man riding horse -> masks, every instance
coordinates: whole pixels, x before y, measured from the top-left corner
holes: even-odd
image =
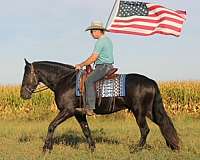
[[[32,94],[34,93],[39,83],[42,83],[52,90],[54,94],[56,104],[59,112],[49,125],[43,148],[44,152],[52,150],[54,141],[53,136],[55,130],[61,123],[74,116],[80,125],[92,152],[95,148],[95,142],[92,136],[87,120],[86,115],[93,115],[95,111],[97,115],[109,114],[127,109],[131,111],[133,114],[140,130],[140,137],[139,141],[134,148],[141,149],[145,146],[147,137],[150,130],[148,126],[146,118],[148,117],[151,121],[158,125],[165,140],[168,147],[169,147],[173,150],[180,150],[180,140],[172,121],[165,110],[158,84],[153,80],[143,75],[132,73],[126,74],[125,79],[125,92],[124,96],[119,96],[115,97],[115,102],[113,107],[111,110],[108,101],[110,101],[110,97],[106,97],[102,99],[100,105],[95,106],[95,100],[96,94],[94,88],[95,82],[107,75],[112,68],[113,60],[113,52],[112,43],[109,38],[103,34],[106,30],[100,22],[93,22],[91,26],[87,30],[91,31],[93,37],[97,40],[94,51],[88,59],[75,67],[71,65],[47,61],[41,61],[30,63],[25,59],[25,69],[22,84],[20,91],[20,96],[24,99],[30,99]],[[86,83],[87,108],[80,108],[80,99],[76,95],[76,87],[77,73],[75,69],[80,69],[84,66],[94,63],[95,61],[96,67],[87,80]]]
[[[97,39],[94,49],[92,53],[86,60],[79,64],[75,65],[76,70],[79,70],[85,66],[89,65],[93,63],[95,64],[95,68],[91,74],[88,77],[85,83],[86,95],[86,106],[83,108],[76,108],[77,111],[81,112],[90,116],[96,114],[92,111],[95,109],[96,93],[94,86],[97,81],[105,77],[109,70],[113,68],[114,59],[113,58],[113,45],[111,40],[105,34],[106,28],[104,28],[102,22],[98,21],[93,21],[90,26],[86,29],[86,31],[90,31],[91,34],[94,39]]]

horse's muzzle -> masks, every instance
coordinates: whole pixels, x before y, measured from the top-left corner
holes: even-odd
[[[21,88],[20,93],[20,97],[25,100],[30,99],[31,99],[31,97],[32,93],[25,88]]]

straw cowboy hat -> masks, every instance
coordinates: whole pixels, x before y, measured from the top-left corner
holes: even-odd
[[[104,27],[102,22],[100,21],[92,21],[91,24],[85,31],[94,30],[103,30],[108,32],[110,31],[105,28]]]

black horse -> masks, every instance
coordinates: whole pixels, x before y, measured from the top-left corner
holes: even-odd
[[[95,148],[95,143],[92,138],[90,130],[86,119],[86,115],[84,115],[75,111],[75,107],[79,107],[79,98],[75,96],[76,76],[77,72],[73,66],[59,63],[56,62],[42,61],[30,63],[26,60],[24,61],[26,62],[24,75],[21,88],[21,97],[24,99],[30,99],[32,94],[40,82],[44,84],[54,92],[56,105],[60,112],[50,124],[48,128],[48,131],[43,148],[44,152],[53,150],[53,134],[56,127],[63,122],[69,118],[74,116],[79,123],[86,138],[90,148],[93,152]],[[141,136],[139,142],[136,146],[140,148],[144,147],[146,140],[148,134],[150,130],[148,126],[146,120],[146,116],[150,119],[159,126],[159,127],[168,147],[169,147],[173,150],[179,150],[179,138],[173,124],[171,120],[168,116],[164,108],[160,92],[158,86],[156,82],[142,75],[136,74],[127,74],[126,79],[126,97],[117,97],[115,100],[115,105],[110,111],[110,106],[106,104],[108,104],[108,98],[102,98],[100,106],[96,105],[96,109],[94,112],[97,114],[110,114],[121,110],[128,109],[134,114],[135,118],[140,130]]]

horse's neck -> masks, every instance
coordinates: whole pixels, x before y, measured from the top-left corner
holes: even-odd
[[[57,85],[57,84],[56,80],[50,79],[48,75],[45,75],[45,76],[41,74],[39,76],[39,81],[41,82],[53,91],[55,91],[55,89]]]
[[[40,81],[41,82],[53,91],[55,91],[57,87],[61,80],[65,80],[66,82],[67,85],[67,81],[71,78],[71,74],[73,74],[73,72],[66,73],[59,75],[57,73],[53,73],[49,72],[40,71],[38,77]]]

